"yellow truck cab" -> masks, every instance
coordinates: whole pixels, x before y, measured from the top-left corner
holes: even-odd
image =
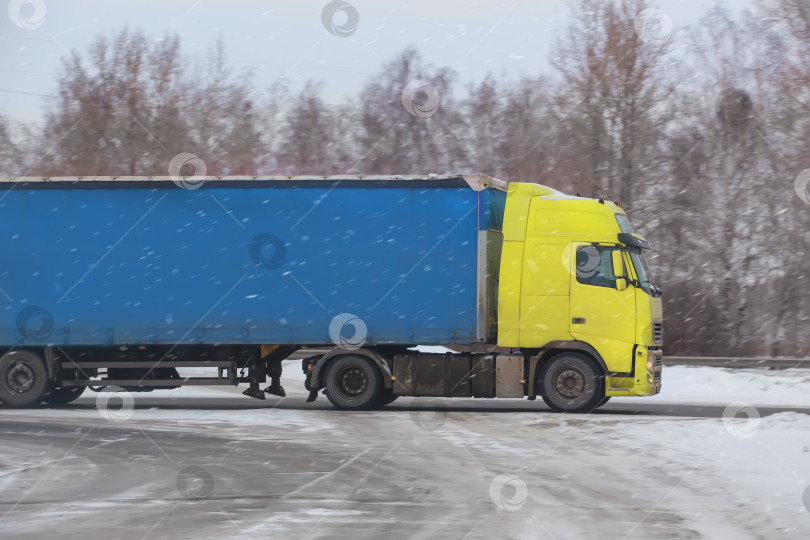
[[[508,188],[504,220],[498,301],[498,346],[519,349],[530,354],[531,362],[527,379],[529,399],[539,394],[552,409],[574,412],[586,411],[602,405],[612,396],[646,396],[660,393],[663,334],[661,291],[651,276],[643,252],[651,247],[643,237],[634,232],[621,206],[605,200],[566,195],[547,187],[534,184],[512,183]]]

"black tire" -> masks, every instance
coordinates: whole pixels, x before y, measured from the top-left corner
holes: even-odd
[[[389,389],[383,388],[381,391],[376,403],[376,407],[383,407],[392,403],[400,396],[394,394],[393,389]]]
[[[44,360],[38,354],[28,351],[12,351],[5,354],[0,360],[0,401],[10,407],[18,408],[35,406],[41,403],[49,387]]]
[[[51,390],[43,397],[43,402],[50,405],[59,406],[68,404],[72,402],[82,395],[86,389],[86,387],[58,387]]]
[[[358,355],[344,355],[331,360],[325,378],[326,395],[335,406],[342,409],[367,409],[378,404],[382,388],[383,390],[382,376],[377,366],[368,358]]]
[[[611,396],[604,396],[596,406],[595,408],[597,408],[601,407],[607,403],[610,400]]]
[[[586,356],[576,353],[562,353],[550,359],[542,369],[540,379],[540,387],[543,393],[543,400],[552,410],[571,413],[580,413],[592,411],[604,397],[604,378],[593,362]]]
[[[549,408],[550,409],[555,412],[564,412],[563,409],[562,409],[557,406],[552,402],[544,395],[540,397],[542,398],[542,399]]]

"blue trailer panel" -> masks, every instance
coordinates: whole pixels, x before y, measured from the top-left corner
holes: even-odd
[[[330,343],[330,325],[339,315],[350,314],[366,322],[366,344],[418,344],[470,343],[487,339],[486,311],[495,308],[484,293],[484,281],[498,275],[491,247],[501,228],[506,195],[502,186],[484,182],[472,187],[462,176],[431,179],[223,179],[203,183],[198,189],[182,189],[169,180],[116,180],[3,182],[0,200],[0,345],[50,344],[69,345]]]

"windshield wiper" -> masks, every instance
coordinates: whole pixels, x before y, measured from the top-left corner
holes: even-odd
[[[654,280],[650,280],[644,279],[646,280],[641,280],[637,281],[638,285],[637,284],[638,288],[644,289],[643,285],[649,285],[650,290],[652,297],[658,297],[662,296],[662,291]]]

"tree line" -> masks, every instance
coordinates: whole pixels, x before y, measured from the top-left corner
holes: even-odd
[[[458,76],[451,68],[426,65],[417,49],[409,47],[384,63],[354,98],[335,103],[324,100],[324,82],[312,79],[294,93],[283,79],[268,87],[257,87],[248,71],[238,71],[229,62],[223,41],[215,41],[203,59],[186,56],[176,35],[157,39],[127,28],[63,59],[56,82],[58,97],[48,108],[41,128],[15,124],[0,118],[0,171],[5,176],[167,175],[172,157],[187,151],[204,161],[208,175],[403,174],[482,172],[505,180],[542,183],[564,191],[622,200],[633,223],[656,247],[650,258],[657,280],[663,285],[668,354],[810,356],[810,294],[806,274],[810,242],[810,199],[803,171],[810,169],[810,12],[802,0],[773,0],[735,17],[721,4],[710,7],[695,25],[674,30],[668,17],[642,0],[579,0],[572,2],[569,23],[552,48],[549,74],[511,79],[491,75],[460,90]]]

